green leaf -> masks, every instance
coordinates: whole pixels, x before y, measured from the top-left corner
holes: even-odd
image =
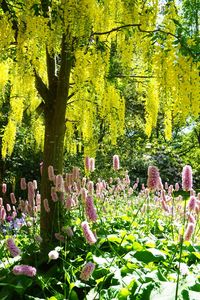
[[[145,244],[145,246],[151,248],[155,248],[156,244],[155,241],[151,240],[148,240]]]
[[[193,255],[199,259],[200,259],[200,253],[198,252],[192,252]]]
[[[130,295],[130,291],[126,288],[122,288],[119,292],[117,298],[120,300],[126,300],[129,295]]]
[[[132,249],[137,251],[141,251],[143,248],[143,247],[140,243],[136,242],[133,242],[132,245]]]
[[[158,269],[157,275],[159,280],[162,281],[167,281],[167,278],[165,277],[160,269]]]
[[[100,299],[108,300],[112,300],[116,299],[116,297],[118,293],[121,288],[120,284],[119,286],[117,286],[109,287],[109,288],[105,290],[106,289],[101,290],[100,295]]]
[[[69,297],[69,300],[79,300],[79,298],[75,290],[72,290]]]
[[[161,252],[161,251],[154,248],[151,248],[145,251],[139,251],[134,254],[134,257],[141,261],[145,263],[154,262],[158,262],[166,259],[166,255]]]
[[[198,283],[194,284],[194,285],[189,287],[189,290],[193,291],[200,292],[200,284]]]
[[[200,293],[198,292],[196,292],[188,290],[182,290],[182,293],[181,293],[183,297],[184,300],[195,300],[200,299]]]
[[[93,273],[93,276],[95,280],[103,277],[109,273],[110,271],[106,268],[97,268],[99,269],[95,269]]]

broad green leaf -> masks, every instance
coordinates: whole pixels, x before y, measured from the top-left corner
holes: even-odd
[[[150,249],[143,251],[139,251],[134,254],[134,257],[138,259],[140,261],[145,262],[143,263],[156,262],[161,261],[166,259],[166,257],[161,251],[154,248],[150,248]]]
[[[193,291],[200,292],[200,284],[198,283],[194,284],[194,285],[189,287],[189,290]]]

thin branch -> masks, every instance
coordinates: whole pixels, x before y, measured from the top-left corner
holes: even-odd
[[[38,116],[40,116],[44,111],[45,106],[44,102],[41,102],[38,106],[35,111]]]
[[[68,96],[67,100],[71,99],[76,93],[75,91],[73,92]],[[69,104],[68,102],[67,104]],[[70,101],[70,103],[71,103],[71,102]]]
[[[141,23],[138,27],[139,31],[142,32],[147,33],[151,33],[149,34],[158,32],[168,35],[170,35],[178,39],[179,41],[180,37],[170,32],[162,30],[163,29],[158,28],[154,30],[145,30],[141,29],[142,24]]]
[[[119,31],[126,28],[133,27],[137,27],[140,32],[151,34],[160,32],[161,33],[167,35],[169,35],[177,39],[183,48],[184,48],[189,52],[191,56],[195,58],[196,56],[191,50],[191,49],[184,44],[183,43],[181,40],[181,36],[179,35],[177,35],[159,28],[152,30],[146,30],[141,28],[142,24],[125,24],[127,25],[122,25],[111,29],[103,32],[93,32],[90,37],[92,37],[96,35],[104,35],[109,34],[113,32]]]
[[[123,25],[113,28],[110,30],[102,32],[93,32],[91,35],[91,37],[97,35],[104,35],[109,34],[113,32],[120,31],[122,29],[130,27],[138,27],[142,25],[140,24],[125,24],[127,25]]]
[[[132,78],[142,78],[146,79],[153,78],[158,78],[156,76],[152,76],[142,75],[132,75],[134,74],[129,75],[117,74],[119,75],[115,75],[114,77],[121,78],[131,77]]]

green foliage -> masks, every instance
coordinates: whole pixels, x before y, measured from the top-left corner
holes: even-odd
[[[73,236],[69,237],[62,230],[63,239],[57,242],[58,246],[55,249],[52,243],[51,248],[59,253],[58,258],[50,260],[47,254],[39,252],[39,245],[34,236],[39,233],[38,223],[40,215],[36,214],[33,218],[27,215],[23,226],[16,231],[15,240],[22,253],[19,257],[11,258],[4,240],[13,233],[7,228],[7,236],[3,237],[0,248],[0,276],[1,280],[0,287],[0,299],[16,299],[76,299],[99,299],[140,300],[144,299],[153,300],[163,297],[170,300],[175,299],[176,284],[180,251],[179,230],[183,225],[183,219],[180,213],[180,205],[183,209],[183,202],[174,202],[173,215],[165,212],[153,193],[149,196],[150,211],[145,211],[147,197],[144,193],[139,195],[128,194],[129,186],[125,186],[123,191],[119,191],[117,194],[110,190],[114,187],[124,182],[122,177],[120,183],[110,183],[104,198],[100,199],[97,195],[93,195],[98,217],[97,222],[89,223],[91,230],[97,234],[97,242],[91,246],[86,242],[81,229],[81,223],[86,217],[83,202],[79,199],[79,206],[75,206],[70,210],[65,210],[65,228],[70,225],[73,230]],[[199,222],[197,218],[196,234],[191,242],[185,241],[182,245],[181,263],[184,267],[181,274],[178,294],[180,299],[192,299],[200,292],[200,285],[198,276],[200,258],[199,254],[200,246],[198,242],[199,230]],[[20,263],[37,267],[37,274],[34,278],[23,275],[16,276],[12,272],[12,268]],[[87,282],[80,279],[81,271],[86,262],[91,262],[95,264],[95,269]]]

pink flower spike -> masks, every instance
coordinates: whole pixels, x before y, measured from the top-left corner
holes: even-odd
[[[31,266],[25,265],[16,265],[18,266],[14,266],[13,270],[12,270],[14,275],[24,275],[29,277],[33,277],[35,276],[37,271],[35,270],[37,269]]]
[[[26,190],[27,184],[26,183],[26,179],[25,178],[21,178],[20,181],[20,186],[21,190]]]
[[[88,189],[88,191],[91,195],[92,193],[93,195],[94,185],[93,181],[89,181],[87,185]]]
[[[195,222],[195,217],[191,214],[189,214],[188,219],[190,223],[194,223],[195,225],[196,220]]]
[[[12,238],[8,238],[6,241],[6,244],[9,251],[12,257],[15,257],[21,254],[21,253],[20,249],[16,246],[14,240]]]
[[[95,159],[94,158],[90,158],[89,162],[89,166],[90,172],[94,172],[95,168]]]
[[[114,155],[113,158],[113,168],[115,171],[119,170],[120,166],[119,160],[119,156],[118,155]]]
[[[160,178],[158,168],[154,166],[149,166],[148,169],[148,176],[147,185],[150,190],[157,190],[155,189],[159,188],[160,182]]]
[[[85,168],[88,173],[90,170],[90,159],[87,155],[85,158]]]
[[[11,211],[11,207],[10,204],[7,203],[6,206],[7,212],[10,212]]]
[[[96,210],[94,206],[93,198],[92,197],[88,195],[86,199],[86,215],[88,220],[94,222],[96,222],[97,218]]]
[[[91,245],[95,243],[96,243],[97,240],[96,239],[93,233],[89,227],[89,224],[85,221],[81,223],[81,228],[82,226],[83,233],[87,242]]]
[[[4,193],[5,194],[7,190],[7,186],[6,183],[3,183],[2,186],[2,193]]]
[[[84,281],[88,281],[92,274],[95,268],[95,264],[91,262],[88,262],[83,268],[80,275],[80,279]]]
[[[64,190],[64,183],[62,175],[61,176],[60,174],[56,176],[56,189],[55,187],[56,192],[63,192]]]
[[[182,176],[182,186],[183,190],[188,191],[190,191],[192,188],[192,184],[193,180],[192,175],[192,169],[190,165],[187,165],[183,167]]]
[[[14,193],[10,193],[10,196],[12,204],[16,204],[16,199]]]
[[[179,191],[179,183],[176,183],[175,186],[175,191]]]
[[[190,240],[192,235],[194,231],[195,225],[194,223],[189,223],[186,230],[185,235],[185,240],[188,241]]]
[[[1,207],[0,212],[0,218],[3,222],[6,218],[6,211],[4,207]]]
[[[190,211],[195,209],[196,204],[196,200],[195,196],[191,196],[189,201],[188,204],[188,208]]]

